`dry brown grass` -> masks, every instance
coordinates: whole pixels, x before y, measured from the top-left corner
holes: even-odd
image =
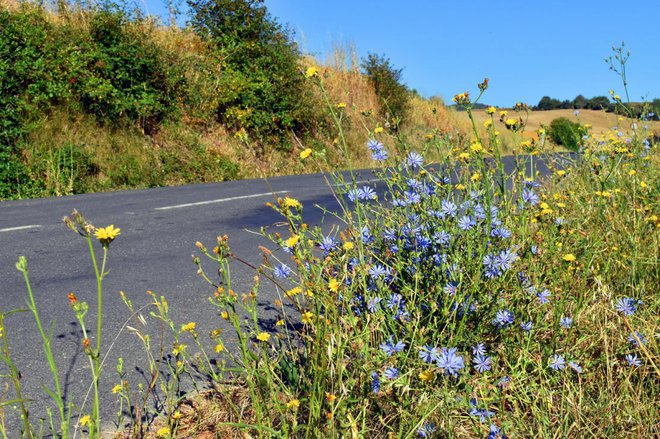
[[[549,126],[552,120],[561,117],[586,125],[590,125],[592,134],[603,134],[615,126],[623,124],[631,125],[629,121],[619,121],[617,115],[603,111],[593,110],[580,110],[579,116],[576,117],[573,111],[568,109],[541,111],[530,111],[524,132],[519,136],[507,131],[503,123],[499,122],[499,110],[495,115],[495,127],[501,133],[502,139],[509,147],[514,145],[522,139],[538,138],[537,132],[542,125]],[[480,134],[485,136],[485,131],[483,124],[486,120],[490,120],[490,116],[483,110],[474,110],[473,114]],[[464,129],[470,126],[468,115],[465,111],[458,112],[452,109],[450,113]],[[660,122],[648,122],[650,130],[656,132],[660,132]],[[509,117],[515,117],[515,112],[507,109]],[[525,120],[526,114],[521,112],[521,117]]]

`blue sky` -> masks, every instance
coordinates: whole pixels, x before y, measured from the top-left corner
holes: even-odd
[[[440,0],[379,1],[353,0],[265,0],[269,11],[278,21],[290,25],[302,50],[324,59],[336,43],[354,44],[361,57],[370,52],[386,55],[395,67],[403,69],[403,78],[407,85],[426,96],[438,95],[449,101],[454,94],[467,90],[476,95],[476,84],[486,77],[490,78],[490,87],[483,100],[487,104],[509,106],[519,100],[535,105],[543,95],[572,100],[578,93],[586,96],[607,95],[610,88],[623,95],[621,82],[602,60],[611,54],[612,45],[618,45],[623,41],[632,53],[628,65],[628,78],[631,100],[660,97],[660,32],[657,27],[660,16],[660,1],[528,0],[524,1]],[[152,13],[158,13],[163,7],[152,0],[147,1]]]

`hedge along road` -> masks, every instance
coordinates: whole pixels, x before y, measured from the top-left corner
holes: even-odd
[[[88,326],[95,327],[96,283],[86,243],[63,224],[62,218],[76,208],[97,228],[112,224],[122,232],[110,246],[108,264],[109,273],[104,282],[104,301],[103,352],[112,345],[101,376],[101,405],[105,428],[111,428],[118,408],[117,397],[109,390],[120,381],[114,369],[118,358],[124,358],[124,370],[133,375],[134,383],[142,382],[146,385],[148,366],[141,343],[125,326],[130,314],[118,293],[123,290],[137,309],[151,302],[146,292],[152,291],[167,298],[173,319],[178,325],[194,320],[201,335],[223,326],[217,312],[207,301],[213,290],[196,273],[190,254],[197,253],[194,243],[199,241],[212,248],[218,235],[228,235],[233,252],[246,261],[258,266],[261,261],[258,245],[275,246],[252,230],[280,231],[284,236],[287,229],[282,217],[264,203],[287,193],[304,205],[303,218],[311,226],[318,224],[332,225],[333,216],[324,217],[323,208],[333,211],[339,208],[333,192],[322,174],[311,174],[258,180],[245,180],[208,184],[68,196],[64,197],[0,202],[0,309],[4,312],[15,309],[25,309],[26,287],[21,273],[16,270],[15,263],[20,255],[26,256],[35,299],[45,326],[54,321],[52,346],[59,369],[60,379],[66,399],[80,407],[90,386],[89,363],[83,350],[81,332],[67,298],[69,291],[89,304]],[[45,407],[52,406],[41,386],[53,387],[53,381],[41,348],[41,342],[32,314],[25,312],[6,317],[6,329],[12,356],[21,373],[24,395],[32,400],[30,407],[33,422],[46,415]],[[276,290],[264,282],[259,296],[264,328],[274,324],[275,310],[272,305],[277,296]],[[250,286],[254,271],[246,266],[233,264],[232,283],[240,291]],[[353,172],[359,185],[369,184],[381,192],[375,175],[369,169]],[[542,176],[548,174],[549,157],[536,157],[533,162]],[[7,413],[7,428],[19,430],[17,412]],[[515,157],[504,157],[505,173],[516,170]],[[172,349],[167,341],[163,350],[166,356]],[[154,338],[158,336],[156,321],[152,321]],[[91,400],[82,411],[91,413]],[[275,252],[280,259],[287,260],[287,254]],[[563,162],[571,156],[553,156]],[[79,411],[74,409],[74,423]],[[3,374],[7,368],[0,365]]]

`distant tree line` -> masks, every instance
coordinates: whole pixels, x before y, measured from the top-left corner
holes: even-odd
[[[622,103],[618,104],[614,102],[606,96],[598,96],[587,99],[582,95],[578,95],[572,100],[560,100],[547,96],[543,96],[537,105],[531,109],[537,111],[541,111],[561,109],[572,109],[579,110],[583,109],[594,110],[604,110],[608,112],[624,113],[633,117],[645,117],[651,120],[660,120],[659,116],[660,112],[660,99],[657,98],[649,102],[644,103],[638,102]]]

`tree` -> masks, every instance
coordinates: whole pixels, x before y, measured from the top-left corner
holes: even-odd
[[[218,74],[223,93],[219,101],[218,116],[230,128],[239,129],[244,128],[262,137],[272,135],[282,136],[290,130],[299,131],[312,123],[304,81],[298,66],[300,52],[289,31],[274,20],[268,12],[263,0],[187,0],[191,10],[191,27],[204,39],[210,42],[217,55],[222,59],[223,70]]]
[[[373,85],[377,96],[383,101],[385,113],[401,119],[405,118],[408,109],[410,93],[408,89],[402,82],[402,69],[397,69],[393,67],[388,58],[383,55],[379,55],[370,53],[363,61],[361,65],[364,73],[369,79]]]
[[[535,109],[543,111],[557,109],[562,104],[559,100],[552,98],[548,96],[543,96]]]
[[[574,109],[582,109],[586,108],[587,100],[584,96],[580,94],[581,95],[576,96],[574,99],[572,104]]]

